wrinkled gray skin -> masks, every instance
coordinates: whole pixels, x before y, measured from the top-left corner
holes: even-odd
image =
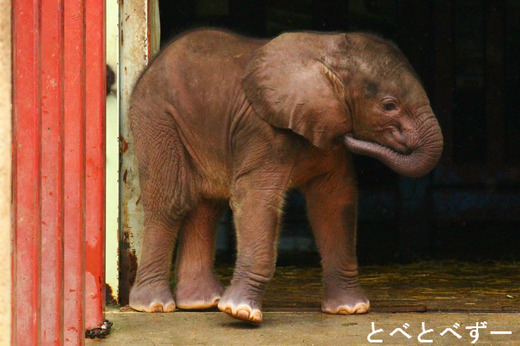
[[[334,314],[356,314],[370,311],[369,301],[358,285],[358,269],[356,253],[357,192],[351,153],[373,156],[404,176],[417,177],[428,173],[438,162],[443,146],[442,134],[425,92],[409,64],[396,47],[380,38],[365,34],[286,33],[270,41],[254,40],[217,30],[200,30],[185,34],[164,49],[142,76],[133,93],[130,115],[137,156],[145,217],[145,229],[139,268],[130,296],[130,306],[139,311],[173,311],[176,307],[193,309],[215,307],[236,318],[257,323],[262,321],[261,304],[264,290],[275,269],[277,239],[284,198],[289,188],[299,188],[306,196],[309,219],[321,254],[325,292],[321,310]],[[232,209],[237,233],[237,263],[231,284],[225,291],[213,272],[216,224],[227,199]],[[179,241],[177,257],[177,285],[174,298],[168,286],[171,261],[177,237]]]

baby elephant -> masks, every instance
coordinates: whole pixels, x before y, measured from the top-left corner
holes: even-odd
[[[247,38],[221,30],[197,30],[180,36],[162,51],[140,78],[133,93],[130,116],[138,161],[145,220],[142,251],[136,280],[130,294],[130,306],[136,310],[149,312],[172,311],[176,308],[199,309],[215,307],[238,319],[258,323],[262,321],[261,305],[265,288],[274,273],[277,254],[277,241],[284,199],[289,188],[299,188],[306,197],[309,218],[322,259],[325,293],[322,304],[322,311],[333,314],[361,314],[370,311],[369,301],[359,286],[356,251],[357,191],[351,153],[374,157],[404,176],[419,177],[431,171],[440,159],[443,143],[441,131],[424,90],[409,63],[396,46],[378,37],[361,33],[285,33],[270,41]],[[225,291],[213,272],[216,226],[227,199],[232,209],[237,233],[237,262],[231,285]],[[178,236],[177,259],[177,285],[174,299],[168,283],[172,257]]]

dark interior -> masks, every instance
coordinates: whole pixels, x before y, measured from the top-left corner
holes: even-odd
[[[413,179],[400,177],[375,160],[361,157],[355,158],[360,192],[360,212],[358,254],[361,264],[403,263],[427,259],[453,259],[469,261],[502,260],[518,260],[520,252],[520,48],[520,3],[516,1],[455,0],[451,1],[429,0],[178,0],[160,2],[162,45],[186,30],[201,27],[219,27],[256,37],[273,37],[282,32],[300,30],[335,31],[364,31],[378,34],[395,42],[410,60],[424,84],[443,130],[445,146],[441,164],[425,178]],[[319,263],[311,233],[305,219],[305,202],[300,194],[294,192],[290,197],[280,241],[280,261]],[[218,245],[219,252],[223,258],[234,252],[229,211],[222,219]]]

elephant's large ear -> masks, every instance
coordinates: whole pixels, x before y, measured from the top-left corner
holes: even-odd
[[[257,51],[247,68],[246,74],[243,79],[243,85],[246,95],[254,110],[259,116],[275,127],[290,129],[296,133],[305,137],[316,146],[323,149],[330,149],[335,139],[344,136],[350,127],[350,121],[345,100],[344,87],[339,77],[326,62],[339,54],[345,43],[344,35],[322,35],[307,33],[288,33],[275,38]]]

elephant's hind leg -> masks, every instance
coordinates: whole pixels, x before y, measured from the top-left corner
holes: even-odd
[[[167,312],[174,311],[176,307],[170,287],[169,280],[173,253],[178,232],[186,214],[195,203],[187,167],[185,150],[171,122],[163,117],[144,117],[133,113],[132,126],[135,143],[135,150],[139,165],[139,178],[141,190],[141,201],[144,211],[144,227],[141,253],[135,282],[130,292],[129,303],[132,308],[139,311],[152,312]]]
[[[204,309],[216,307],[224,290],[222,285],[216,277],[213,271],[217,225],[224,207],[224,202],[206,201],[201,201],[198,206],[187,215],[180,234],[177,256],[177,282],[175,299],[178,307],[184,309]]]
[[[146,227],[143,236],[143,240],[142,253],[137,273],[136,280],[131,290],[129,300],[129,304],[134,310],[146,312],[169,312],[174,311],[176,307],[170,287],[169,282],[170,265],[172,258],[175,238],[180,222],[173,224],[169,224],[158,222],[149,222]]]

